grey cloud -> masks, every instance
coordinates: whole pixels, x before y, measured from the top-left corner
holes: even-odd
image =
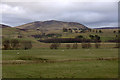
[[[37,21],[54,20],[67,21],[78,22],[88,26],[92,28],[92,27],[109,26],[117,26],[118,14],[117,7],[118,9],[117,2],[71,2],[67,4],[64,4],[56,2],[38,2],[34,3],[30,2],[25,3],[21,2],[17,3],[18,2],[11,2],[7,3],[3,3],[3,4],[8,6],[10,10],[6,10],[8,9],[3,7],[3,9],[7,9],[5,10],[7,11],[2,13],[3,17],[3,21],[1,22],[15,26],[17,26],[24,23],[28,23],[33,21]],[[17,10],[14,8],[18,7],[19,11],[15,12],[11,12]]]

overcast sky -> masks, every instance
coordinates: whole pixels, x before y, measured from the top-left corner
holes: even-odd
[[[18,26],[27,23],[35,21],[39,21],[54,20],[62,21],[73,22],[78,22],[91,28],[98,27],[117,27],[118,25],[118,3],[116,2],[83,2],[75,1],[75,2],[71,0],[55,0],[53,1],[42,1],[36,2],[38,1],[30,2],[2,2],[0,7],[2,10],[2,12],[0,12],[0,16],[2,13],[2,23],[5,24],[12,26]]]

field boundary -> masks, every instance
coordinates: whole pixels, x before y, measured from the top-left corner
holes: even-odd
[[[106,58],[88,58],[74,59],[69,59],[55,60],[3,60],[2,63],[0,63],[1,64],[23,64],[36,63],[51,63],[62,62],[66,62],[79,61],[87,61],[100,60],[105,60],[103,61],[108,60],[118,60],[118,58],[116,57],[108,57]]]

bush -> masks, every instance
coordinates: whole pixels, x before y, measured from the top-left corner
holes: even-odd
[[[82,43],[82,48],[90,48],[91,46],[91,44],[89,43]]]
[[[72,48],[75,49],[79,48],[78,47],[78,44],[76,43],[74,43]]]
[[[99,48],[100,47],[100,43],[95,43],[95,48]]]
[[[58,48],[60,45],[60,43],[53,43],[50,45],[50,49],[58,49]]]
[[[70,49],[71,45],[70,44],[66,44],[66,48],[69,49]]]

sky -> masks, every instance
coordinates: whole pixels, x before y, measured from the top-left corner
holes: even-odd
[[[76,0],[38,0],[40,1],[34,0],[35,1],[31,0],[27,1],[28,0],[20,1],[21,0],[12,1],[12,0],[8,2],[9,1],[5,0],[0,3],[0,7],[1,11],[0,10],[0,15],[2,15],[2,19],[1,23],[4,24],[12,26],[17,26],[32,22],[37,21],[43,21],[54,20],[70,22],[77,22],[82,24],[90,28],[107,27],[117,27],[118,25],[118,4],[117,0],[116,1],[111,0],[109,1],[105,0],[106,2],[101,1],[103,0],[98,1],[100,0],[90,2],[89,0],[83,1],[85,2],[78,0],[80,1]]]

